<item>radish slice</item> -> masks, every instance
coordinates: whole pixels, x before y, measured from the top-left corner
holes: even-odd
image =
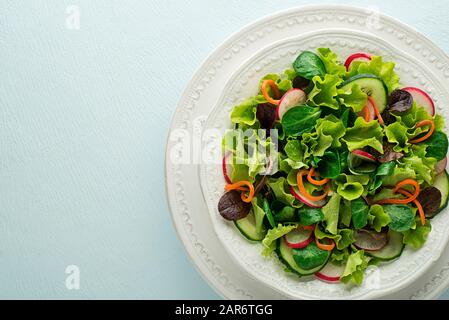
[[[292,186],[291,185],[290,190],[291,194],[297,199],[308,206],[312,208],[319,208],[323,207],[326,203],[326,201],[325,200],[317,201],[312,201],[305,198],[299,191]]]
[[[286,243],[290,248],[294,248],[298,249],[306,247],[312,240],[313,238],[313,231],[311,230],[305,230],[302,228],[298,228],[285,235],[284,238]]]
[[[422,107],[432,116],[436,115],[435,114],[435,107],[434,103],[432,99],[427,93],[422,90],[418,88],[412,87],[407,87],[402,89],[403,90],[408,92],[412,95],[413,99],[417,104],[417,105]]]
[[[230,178],[228,174],[230,167],[229,169],[228,163],[229,159],[232,154],[232,153],[228,151],[225,155],[222,160],[222,167],[223,175],[225,180],[228,184],[232,184],[232,180]]]
[[[345,265],[337,265],[332,262],[328,262],[320,271],[315,273],[315,275],[317,278],[326,282],[332,283],[336,283],[340,281],[341,276],[343,273],[345,269]]]
[[[346,68],[346,70],[349,70],[350,66],[353,61],[370,61],[372,56],[366,53],[360,52],[361,53],[356,53],[348,57],[344,64]]]
[[[362,150],[353,150],[352,153],[363,160],[371,162],[377,162],[377,158],[374,156]]]
[[[295,88],[287,91],[281,98],[277,108],[277,115],[280,120],[281,120],[284,114],[291,108],[305,103],[307,99],[307,96],[304,91],[300,89]]]
[[[445,157],[445,158],[441,160],[435,164],[435,174],[437,175],[445,171],[447,164],[447,157]]]
[[[368,251],[376,251],[381,249],[388,244],[388,237],[386,232],[377,232],[369,230],[361,229],[354,233],[355,242],[354,244],[357,248],[362,249]]]

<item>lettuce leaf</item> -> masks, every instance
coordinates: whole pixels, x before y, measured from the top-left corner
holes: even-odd
[[[231,113],[231,121],[234,123],[241,123],[249,125],[253,125],[256,121],[256,114],[258,102],[257,101],[254,97],[252,97],[242,102],[241,104],[234,107]]]
[[[294,196],[290,194],[290,192],[285,190],[287,186],[286,183],[286,179],[285,177],[281,177],[279,178],[275,178],[269,179],[267,183],[273,192],[277,200],[278,200],[293,207],[300,207],[301,205],[297,203],[297,202]]]
[[[297,228],[298,226],[297,224],[289,225],[283,226],[285,225],[279,224],[277,227],[269,230],[268,231],[265,237],[262,241],[264,248],[262,252],[263,257],[264,256],[270,256],[272,252],[276,249],[276,240],[282,237],[291,231]]]
[[[400,78],[394,70],[395,64],[392,62],[384,62],[382,57],[377,56],[373,56],[369,62],[355,61],[351,64],[351,66],[347,75],[348,78],[358,74],[372,74],[377,76],[382,79],[385,84],[390,92],[400,87],[399,82]]]
[[[337,148],[341,147],[340,137],[341,139],[345,134],[346,129],[342,121],[333,115],[328,115],[323,118],[318,120],[316,126],[316,131],[318,135],[318,144],[324,144],[328,145],[333,148]],[[331,140],[331,144],[329,145],[328,141],[329,137]],[[313,154],[316,156],[322,156],[322,154]],[[322,147],[319,149],[328,149]]]
[[[415,218],[416,226],[415,230],[411,229],[404,232],[403,233],[404,237],[403,239],[403,243],[410,246],[414,249],[418,249],[422,247],[426,241],[428,236],[431,231],[432,228],[429,220],[426,220],[426,221],[425,225],[422,225],[419,218]]]
[[[314,86],[308,96],[309,101],[308,104],[312,106],[321,107],[328,107],[332,109],[339,110],[339,105],[336,99],[337,95],[337,85],[341,83],[342,80],[336,75],[326,74],[323,80],[320,76],[313,77],[312,81]]]
[[[383,140],[383,131],[378,121],[365,122],[364,118],[358,117],[355,122],[354,126],[346,130],[346,133],[342,139],[347,145],[349,150],[351,151],[369,146],[381,153],[383,153],[382,138]]]
[[[416,174],[416,178],[420,183],[424,181],[431,185],[433,184],[434,176],[434,167],[436,163],[436,159],[427,157],[419,157],[414,155],[412,156],[406,157],[400,160],[404,168],[411,168]]]
[[[342,250],[348,247],[353,243],[355,242],[353,230],[349,229],[339,229],[336,234],[330,234],[325,232],[320,229],[320,227],[316,227],[314,232],[315,238],[316,238],[320,240],[325,239],[331,239],[335,242],[337,250]]]
[[[416,174],[414,170],[408,167],[402,167],[396,166],[394,169],[393,174],[384,177],[382,183],[383,186],[388,186],[392,187],[396,185],[399,182],[406,179],[416,179]]]
[[[352,108],[355,113],[362,111],[365,106],[367,102],[368,97],[366,93],[362,91],[359,85],[355,84],[351,87],[349,87],[346,91],[342,89],[338,89],[338,97],[341,104],[349,108]]]
[[[370,207],[368,215],[368,220],[369,224],[376,232],[380,232],[382,228],[388,225],[391,221],[391,219],[389,215],[385,213],[382,206],[380,205],[375,204]]]
[[[334,193],[331,197],[327,204],[322,208],[322,211],[324,215],[324,220],[326,223],[326,231],[330,232],[332,234],[337,234],[337,229],[339,218],[340,201],[341,199],[340,195],[338,193]]]
[[[396,152],[409,152],[410,143],[408,143],[409,139],[408,129],[405,125],[400,122],[395,122],[385,127],[385,134],[387,138],[388,142],[394,144],[393,149]]]
[[[340,174],[337,178],[333,180],[337,188],[337,193],[347,200],[351,201],[356,199],[362,196],[367,194],[367,190],[365,190],[365,186],[369,185],[370,178],[366,175],[356,176],[344,174]]]
[[[367,268],[369,260],[364,254],[364,250],[359,250],[349,255],[347,259],[346,266],[344,271],[341,277],[341,281],[344,283],[350,283],[358,285],[361,285],[363,281],[364,271]]]
[[[346,69],[342,63],[340,63],[337,54],[329,49],[330,48],[318,48],[317,50],[318,54],[322,61],[326,69],[326,73],[329,74],[335,75],[341,77],[346,74]]]

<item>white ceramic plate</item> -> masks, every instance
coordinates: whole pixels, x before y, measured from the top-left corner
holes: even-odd
[[[243,240],[235,229],[219,219],[215,208],[222,191],[223,183],[219,166],[201,166],[204,195],[209,208],[204,205],[198,177],[199,165],[173,163],[173,154],[183,157],[189,152],[193,157],[199,152],[185,149],[186,139],[204,127],[224,129],[229,127],[228,116],[229,108],[238,101],[254,93],[259,76],[271,71],[278,72],[284,69],[301,50],[327,46],[337,51],[343,57],[354,51],[369,51],[375,54],[380,54],[398,63],[399,71],[404,84],[422,87],[431,93],[439,107],[446,103],[447,91],[440,85],[449,77],[448,58],[440,50],[422,36],[409,28],[389,18],[381,16],[377,22],[362,9],[337,6],[316,6],[294,9],[268,17],[244,29],[227,41],[209,57],[193,78],[182,97],[173,121],[171,135],[167,147],[167,184],[169,201],[177,231],[187,250],[200,270],[220,293],[231,298],[362,298],[385,297],[401,289],[409,290],[407,276],[419,283],[419,276],[436,261],[444,247],[448,215],[443,213],[434,220],[432,233],[426,247],[416,253],[406,252],[400,260],[381,268],[381,272],[372,273],[381,280],[376,286],[366,286],[349,290],[338,285],[330,286],[314,280],[303,282],[287,276],[275,261],[262,259],[259,254],[260,248]],[[440,107],[437,112],[445,114]],[[225,255],[223,248],[231,254]],[[213,224],[216,234],[212,230]]]

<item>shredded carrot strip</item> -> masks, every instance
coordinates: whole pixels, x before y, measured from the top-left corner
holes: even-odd
[[[329,177],[321,180],[316,180],[312,177],[315,175],[316,177],[320,177],[320,174],[317,172],[314,171],[316,170],[312,167],[307,176],[307,180],[312,184],[319,186],[323,185],[330,181]]]
[[[313,230],[311,231],[315,230],[315,225],[312,225],[308,226],[303,226],[301,227],[305,230]]]
[[[430,128],[428,132],[423,136],[419,138],[414,139],[410,141],[409,142],[409,143],[414,144],[422,142],[428,139],[434,133],[435,129],[435,125],[433,120],[424,120],[416,124],[416,128],[428,125],[430,125]]]
[[[245,191],[249,191],[249,193],[247,197],[243,192],[241,195],[242,201],[248,203],[252,201],[254,197],[255,192],[254,187],[252,183],[248,181],[240,181],[238,182],[233,184],[229,184],[225,186],[225,190],[228,191],[234,190]],[[241,187],[246,187],[249,189],[247,190]]]
[[[393,190],[394,193],[398,192],[399,189],[406,185],[410,185],[414,187],[416,189],[415,190],[414,194],[407,198],[403,199],[384,199],[377,202],[379,204],[407,204],[414,201],[418,196],[420,192],[420,187],[418,183],[415,180],[411,179],[405,179],[397,184]]]
[[[262,82],[261,89],[262,93],[264,97],[267,101],[268,102],[274,105],[278,105],[280,101],[280,100],[276,100],[270,97],[268,91],[267,86],[270,86],[275,95],[275,98],[277,99],[280,97],[280,93],[278,88],[276,84],[273,80],[265,80]]]
[[[383,125],[384,123],[383,119],[381,115],[377,105],[374,99],[370,96],[368,96],[368,99],[369,101],[372,105],[374,109],[376,115],[378,119],[379,123]]]
[[[423,225],[425,225],[425,213],[421,204],[416,198],[413,202],[418,209],[419,214],[421,223]],[[407,191],[403,189],[400,189],[396,191],[408,197],[412,197],[412,194]]]
[[[335,242],[331,240],[331,244],[328,245],[320,243],[318,239],[316,237],[315,240],[317,247],[321,249],[321,250],[330,251],[334,249],[335,247]]]
[[[363,108],[364,114],[364,118],[365,122],[369,122],[371,114],[370,115],[370,111],[368,105],[369,104],[365,105],[364,110]]]
[[[303,176],[307,175],[309,171],[307,170],[302,170],[298,172],[297,177],[298,186],[301,193],[304,197],[311,201],[318,201],[322,200],[327,197],[329,190],[329,185],[327,184],[326,186],[323,194],[319,196],[313,196],[308,193],[304,187]]]

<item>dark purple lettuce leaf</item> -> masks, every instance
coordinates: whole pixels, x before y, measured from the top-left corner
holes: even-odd
[[[399,90],[394,90],[390,95],[388,101],[388,110],[390,113],[399,114],[403,113],[411,109],[413,103],[413,99],[412,95],[408,92],[403,90],[397,89]]]
[[[247,203],[241,200],[241,192],[236,190],[232,190],[225,193],[220,199],[218,205],[218,209],[222,217],[227,220],[235,221],[244,218],[249,214],[251,207],[251,203]]]
[[[422,189],[417,199],[421,204],[423,208],[426,217],[429,218],[433,217],[436,213],[438,213],[441,202],[442,195],[441,194],[440,190],[434,187],[428,187],[423,190]]]
[[[275,123],[277,117],[277,113],[276,109],[273,105],[266,103],[262,104],[258,104],[257,109],[256,116],[260,123],[262,129],[266,129],[268,130],[272,129]]]
[[[292,84],[293,88],[295,88],[303,90],[307,89],[310,84],[310,80],[304,78],[300,76],[297,76],[293,79]]]

